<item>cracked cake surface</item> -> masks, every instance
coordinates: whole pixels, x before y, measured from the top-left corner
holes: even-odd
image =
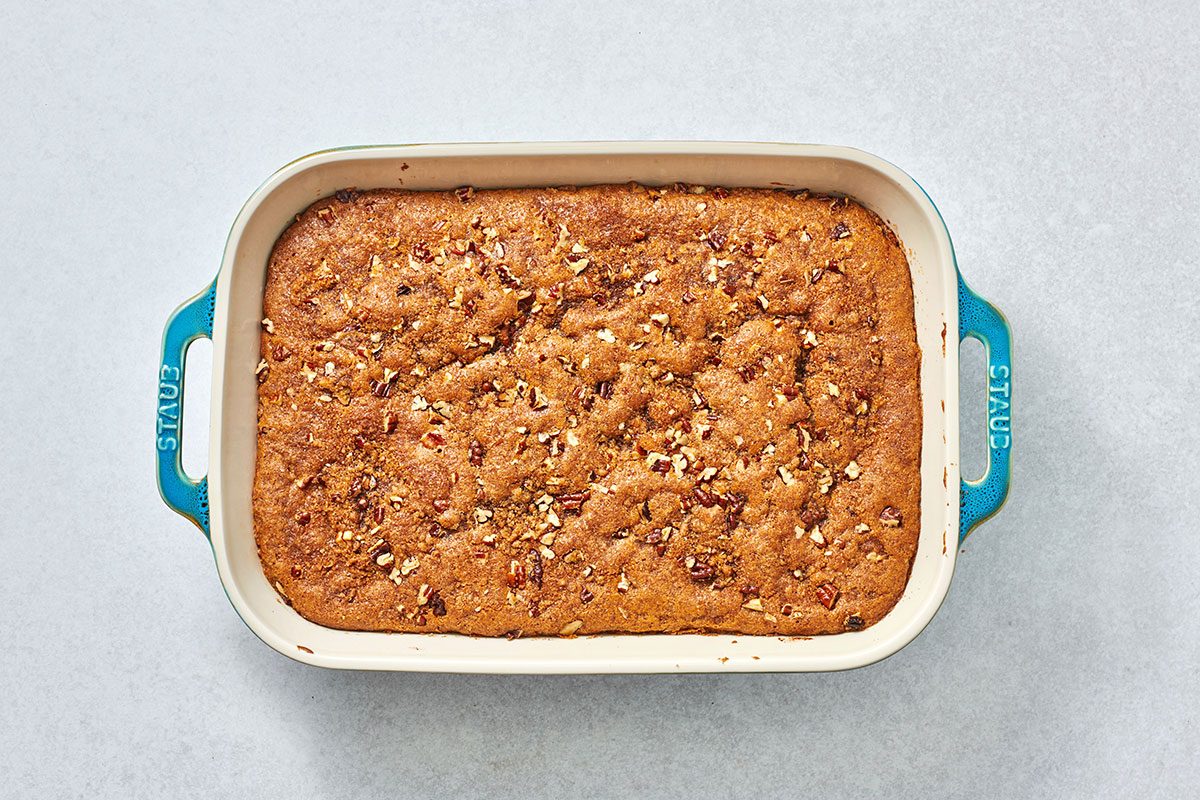
[[[781,190],[633,186],[421,192],[344,190],[313,204],[281,235],[270,257],[265,285],[253,515],[263,572],[283,598],[307,619],[332,628],[515,636],[697,631],[801,635],[859,630],[876,622],[899,600],[908,579],[920,528],[921,402],[912,282],[902,246],[877,216],[851,200]]]

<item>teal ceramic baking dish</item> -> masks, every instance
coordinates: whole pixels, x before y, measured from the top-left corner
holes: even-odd
[[[253,632],[278,651],[307,663],[338,668],[506,673],[758,671],[824,671],[859,667],[893,654],[917,636],[939,608],[949,588],[961,539],[1000,508],[1008,494],[1010,476],[1012,383],[1011,335],[1003,314],[968,288],[958,270],[949,234],[933,202],[913,179],[889,162],[854,149],[819,145],[756,143],[634,142],[590,143],[458,144],[354,147],[315,153],[284,166],[253,194],[236,218],[215,281],[172,313],[165,330],[159,371],[156,434],[158,485],[165,503],[197,525],[211,543],[219,576],[233,606]],[[418,189],[599,184],[630,182],[797,188],[850,196],[881,216],[905,244],[913,280],[923,411],[921,528],[918,551],[904,596],[884,619],[865,630],[808,638],[708,635],[628,635],[500,640],[444,634],[394,634],[332,630],[306,620],[285,604],[263,576],[254,543],[251,497],[256,441],[256,366],[259,359],[259,324],[268,256],[278,236],[300,210],[345,186]],[[987,470],[977,482],[960,480],[958,348],[951,336],[981,340],[987,359]],[[190,343],[203,336],[213,339],[209,475],[194,481],[183,472],[180,460],[185,358]]]

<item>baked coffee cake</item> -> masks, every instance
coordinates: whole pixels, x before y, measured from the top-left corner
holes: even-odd
[[[879,217],[849,199],[772,190],[624,185],[438,192],[341,191],[312,205],[282,234],[269,260],[264,300],[254,507],[255,534],[265,575],[296,611],[316,623],[342,629],[506,635],[567,635],[612,632],[726,632],[791,635],[834,633],[870,626],[890,610],[905,589],[918,540],[922,418],[912,284],[903,248]]]

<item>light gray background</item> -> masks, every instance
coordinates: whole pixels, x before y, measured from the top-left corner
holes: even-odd
[[[865,797],[1183,797],[1200,782],[1200,551],[1197,546],[1197,279],[1200,112],[1200,16],[1193,2],[1003,8],[960,2],[773,4],[727,2],[640,5],[594,2],[553,4],[293,3],[287,12],[252,11],[243,4],[0,5],[0,582],[0,796],[314,796]],[[339,673],[300,666],[269,650],[244,628],[224,597],[203,538],[161,504],[153,485],[151,431],[160,330],[170,310],[210,280],[236,210],[258,183],[291,158],[332,145],[421,141],[648,138],[776,140],[852,144],[896,162],[922,182],[944,213],[968,281],[1005,311],[1016,334],[1016,464],[1010,505],[969,540],[946,605],[919,640],[883,664],[834,675],[534,678]],[[192,384],[193,410],[205,410],[204,384]]]

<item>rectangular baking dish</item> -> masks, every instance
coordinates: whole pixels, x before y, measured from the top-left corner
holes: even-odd
[[[967,289],[958,272],[950,238],[936,207],[915,181],[892,164],[858,150],[831,146],[757,143],[633,142],[615,143],[440,144],[343,148],[308,155],[278,170],[250,198],[236,217],[215,282],[175,311],[166,325],[159,376],[156,442],[159,487],[166,504],[198,525],[210,540],[220,580],[238,614],[258,637],[278,651],[301,662],[335,668],[502,673],[829,671],[863,666],[891,655],[915,638],[938,610],[949,588],[960,540],[977,524],[998,510],[1007,495],[1010,472],[1011,366],[1009,328],[1000,312]],[[489,639],[447,634],[397,634],[333,630],[308,621],[291,609],[267,582],[260,567],[252,526],[251,492],[255,462],[259,335],[266,267],[275,240],[302,209],[342,188],[447,189],[467,185],[485,188],[631,182],[662,185],[677,182],[706,185],[793,188],[850,196],[874,211],[891,226],[906,248],[913,279],[923,405],[921,532],[911,576],[901,600],[883,620],[863,631],[813,637],[713,635],[606,635],[572,638]],[[959,473],[958,341],[969,336],[982,340],[988,356],[988,470],[978,482],[962,482]],[[180,465],[184,364],[189,344],[202,336],[213,339],[209,475],[197,481],[187,477]]]

